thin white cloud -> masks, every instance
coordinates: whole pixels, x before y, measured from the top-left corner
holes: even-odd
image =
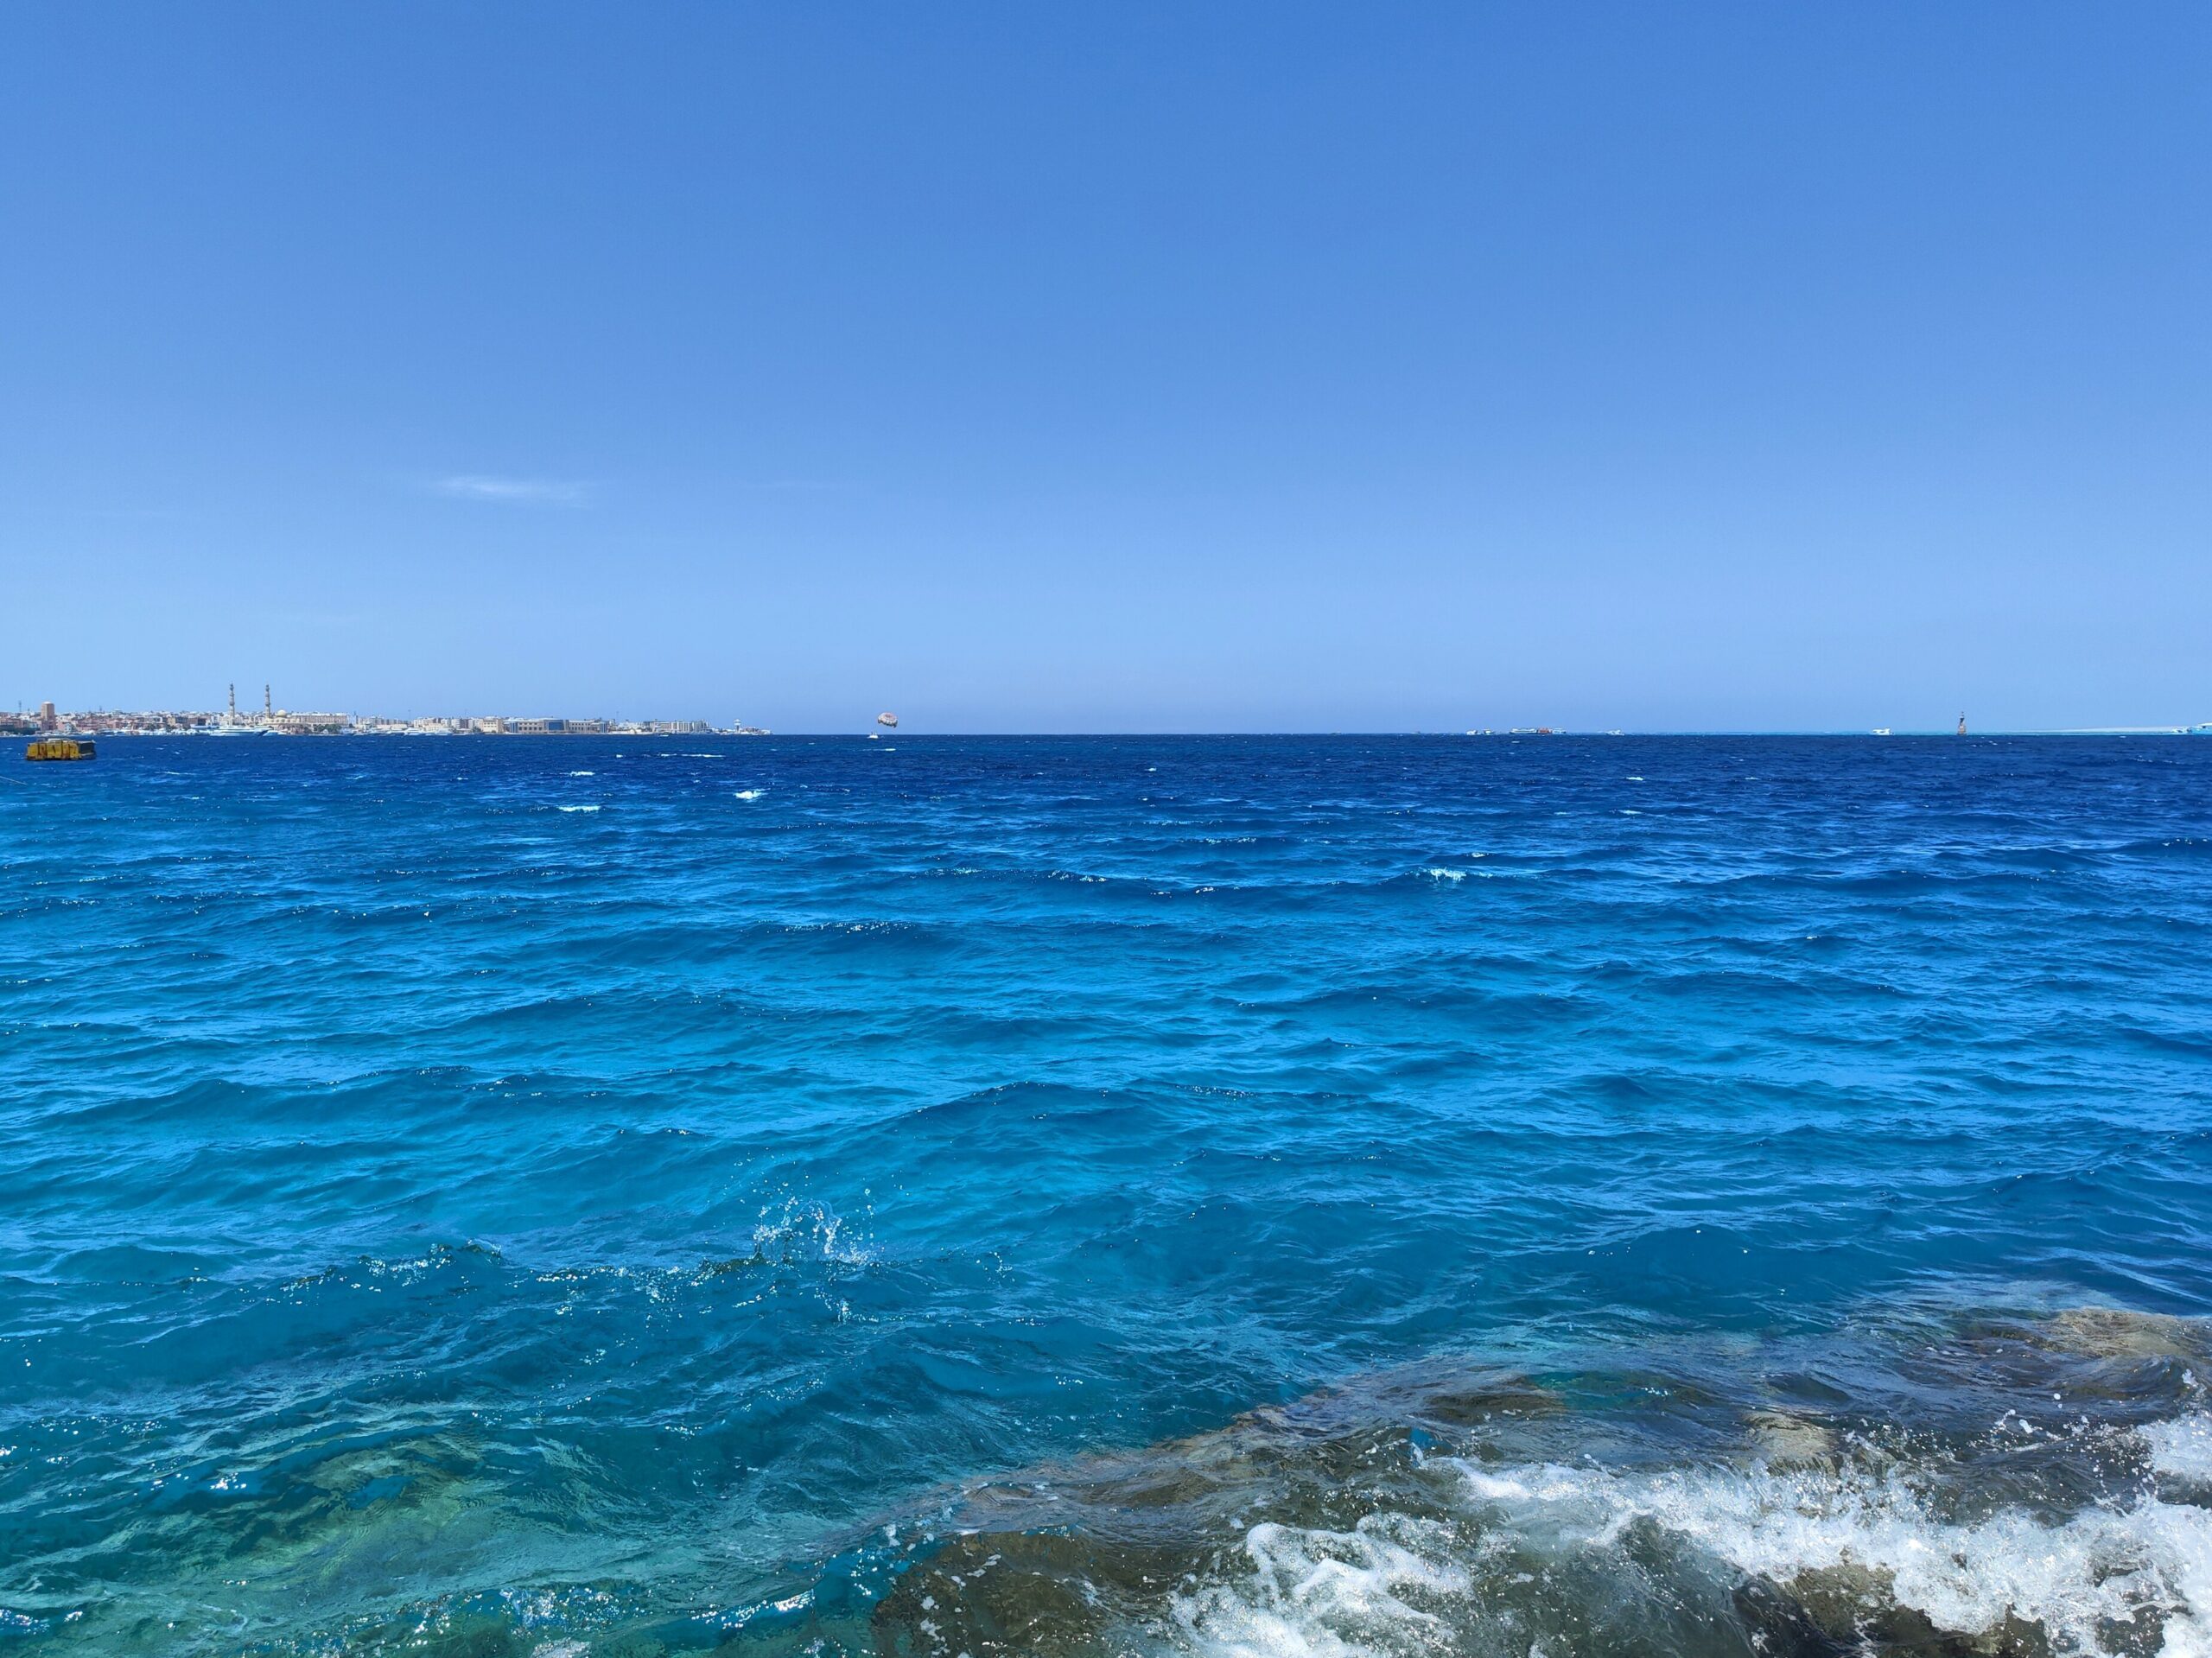
[[[574,505],[582,504],[588,494],[588,486],[575,481],[478,474],[455,474],[438,480],[431,486],[435,492],[453,499],[511,505]]]

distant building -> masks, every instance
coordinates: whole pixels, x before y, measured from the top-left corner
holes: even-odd
[[[154,734],[204,730],[230,734],[254,732],[289,735],[388,734],[561,734],[705,735],[715,730],[707,721],[620,721],[603,718],[466,716],[431,715],[405,718],[337,712],[305,712],[275,708],[267,686],[261,715],[238,715],[233,691],[220,713],[164,710],[123,711],[103,709],[62,713],[49,700],[31,713],[0,714],[0,731],[25,734]]]

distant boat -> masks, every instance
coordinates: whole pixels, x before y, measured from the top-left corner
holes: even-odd
[[[1889,727],[1878,727],[1873,729],[1872,734],[1879,737],[1887,737],[1892,735],[1892,730]]]
[[[1957,736],[1965,737],[1967,734],[1966,717],[1963,711],[1959,717],[1955,733]]]

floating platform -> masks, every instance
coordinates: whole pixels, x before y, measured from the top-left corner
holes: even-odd
[[[96,758],[96,744],[91,740],[60,738],[48,738],[34,740],[26,746],[25,758],[31,761],[88,761]]]

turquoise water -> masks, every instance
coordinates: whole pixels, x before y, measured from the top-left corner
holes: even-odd
[[[0,796],[0,1643],[30,1652],[1473,1653],[2204,1650],[2212,1636],[2212,743],[2179,740],[911,739],[111,740],[90,766],[7,765]]]

